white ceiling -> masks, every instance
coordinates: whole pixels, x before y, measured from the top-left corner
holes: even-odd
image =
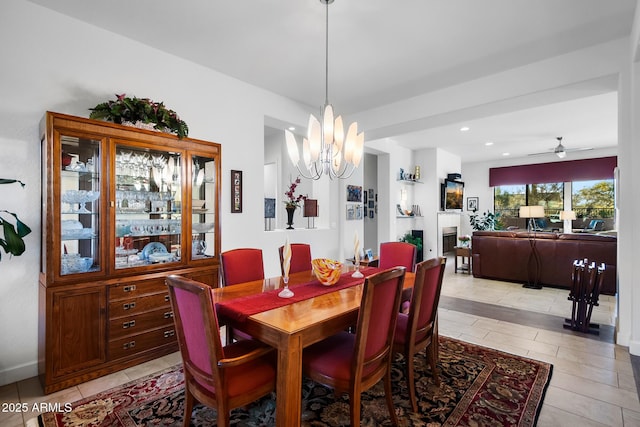
[[[355,114],[435,90],[629,35],[637,0],[604,1],[600,0],[410,0],[394,1],[368,0],[336,0],[329,8],[329,100],[341,114]],[[29,0],[35,3],[192,61],[311,106],[320,106],[324,101],[324,64],[325,6],[318,0],[189,0],[185,2],[146,0],[114,0],[99,2],[83,0]],[[460,155],[464,162],[500,158],[505,150],[516,156],[553,149],[556,136],[564,136],[565,147],[614,147],[617,143],[617,103],[614,80],[609,93],[484,117],[457,115],[454,121],[444,124],[425,124],[418,132],[404,133],[400,131],[391,139],[406,147],[440,146]],[[472,129],[464,134],[457,130],[465,124]],[[494,141],[494,146],[484,147],[485,141]]]

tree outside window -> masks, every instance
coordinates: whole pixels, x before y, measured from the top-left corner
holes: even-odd
[[[593,181],[578,181],[572,183],[572,210],[575,211],[577,218],[582,219],[583,226],[588,226],[588,223],[593,220],[605,220],[605,224],[604,229],[611,229],[615,228],[613,222],[615,215],[614,190],[614,180],[595,180]]]

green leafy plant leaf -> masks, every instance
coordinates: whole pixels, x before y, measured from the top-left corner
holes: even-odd
[[[400,238],[399,241],[410,243],[415,245],[418,251],[422,249],[422,238],[415,236],[414,236],[410,233],[408,232]]]
[[[0,237],[0,247],[9,255],[19,256],[27,249],[23,238],[31,232],[30,226],[28,226],[18,218],[17,214],[4,210],[0,210],[0,213],[5,213],[12,216],[15,220],[15,225],[0,214],[0,222],[2,233]],[[25,184],[19,180],[9,179],[4,179],[0,178],[0,184],[6,184],[19,183],[23,188]],[[0,254],[0,261],[1,259],[1,252]]]

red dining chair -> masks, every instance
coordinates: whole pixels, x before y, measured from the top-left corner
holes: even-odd
[[[438,257],[418,263],[416,267],[416,274],[408,314],[400,313],[396,325],[393,348],[394,352],[403,354],[405,359],[406,375],[411,404],[414,412],[418,411],[415,391],[414,366],[414,355],[424,349],[431,368],[431,373],[435,383],[439,387],[440,381],[436,369],[438,341],[436,319],[446,261],[445,257]]]
[[[355,334],[343,331],[310,346],[303,351],[303,373],[314,381],[332,388],[339,392],[348,393],[350,401],[350,418],[352,426],[360,426],[361,400],[361,393],[374,386],[379,380],[383,378],[387,404],[393,425],[398,425],[398,420],[394,408],[391,387],[391,365],[393,354],[393,335],[395,330],[401,293],[405,274],[405,267],[396,267],[365,277]]]
[[[276,379],[276,371],[273,363],[275,359],[269,354],[273,349],[253,340],[244,340],[223,347],[220,338],[217,318],[211,294],[211,289],[208,285],[175,275],[170,275],[166,279],[173,311],[178,341],[183,363],[185,382],[185,406],[183,426],[189,427],[194,403],[198,402],[217,409],[217,426],[229,426],[229,413],[233,408],[242,407],[270,393],[275,389]]]
[[[262,250],[254,248],[240,248],[231,250],[221,253],[220,264],[220,270],[222,286],[230,286],[241,283],[264,279],[264,271]],[[226,343],[232,343],[234,338],[247,339],[252,337],[227,325],[226,330]]]
[[[309,244],[297,243],[291,243],[291,260],[289,273],[291,274],[302,271],[309,271],[312,269],[311,260],[311,250]],[[284,246],[279,246],[279,254],[281,273],[284,277],[283,262],[283,254]]]
[[[415,269],[417,250],[416,246],[410,243],[404,242],[384,242],[380,244],[379,257],[379,268],[386,269],[398,266],[404,266],[408,272],[413,272]]]
[[[221,277],[223,286],[229,286],[240,283],[264,279],[264,271],[262,250],[253,248],[241,248],[231,250],[221,253]]]

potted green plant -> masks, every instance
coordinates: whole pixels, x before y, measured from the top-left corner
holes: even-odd
[[[418,251],[422,249],[422,238],[415,236],[413,236],[410,232],[406,232],[398,241],[410,243],[416,246],[416,247]]]
[[[188,127],[186,123],[180,119],[176,112],[170,109],[166,108],[162,102],[155,102],[147,98],[127,97],[125,93],[120,95],[116,94],[116,99],[101,103],[90,109],[90,118],[95,119],[100,119],[120,124],[127,122],[134,124],[138,122],[145,124],[152,124],[154,128],[160,131],[174,133],[180,138],[188,136]]]
[[[0,247],[2,247],[6,254],[17,256],[20,256],[26,249],[23,238],[31,232],[31,229],[18,218],[17,214],[4,210],[0,210],[0,225],[2,228],[2,233],[0,236]],[[26,185],[22,182],[14,179],[0,179],[0,184],[7,184],[18,183],[23,187]],[[15,221],[15,225],[6,218],[1,215],[3,213],[13,216]],[[0,253],[0,260],[1,258],[1,251]]]
[[[482,214],[472,213],[469,218],[471,227],[476,231],[493,230],[498,230],[502,228],[502,225],[499,219],[499,213],[495,213],[487,211]]]

